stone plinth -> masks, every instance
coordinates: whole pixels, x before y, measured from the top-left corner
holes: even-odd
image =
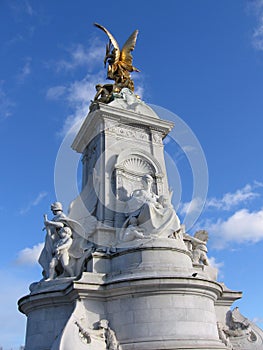
[[[222,349],[259,350],[263,345],[263,332],[241,315],[238,310],[230,311],[231,304],[243,294],[230,290],[222,283],[217,282],[217,270],[208,265],[207,248],[208,233],[204,230],[197,231],[193,237],[186,233],[173,207],[166,172],[163,139],[173,127],[173,123],[161,119],[134,95],[131,104],[120,98],[107,105],[99,103],[93,105],[73,143],[72,148],[83,155],[82,192],[72,203],[67,217],[63,212],[61,203],[53,203],[53,209],[58,208],[53,219],[45,221],[46,239],[41,260],[46,280],[30,285],[31,293],[19,300],[19,308],[27,317],[26,350],[181,350],[203,350]]]
[[[19,303],[21,311],[28,315],[27,339],[26,350],[61,349],[65,350],[84,349],[103,349],[103,344],[99,344],[95,334],[90,343],[86,342],[82,333],[89,334],[96,332],[96,323],[101,319],[107,319],[115,332],[118,340],[123,350],[138,349],[226,349],[218,337],[215,303],[223,296],[223,289],[222,285],[209,278],[203,270],[193,277],[194,269],[189,255],[184,246],[175,240],[157,240],[145,244],[137,249],[119,249],[116,253],[109,255],[95,252],[87,267],[92,272],[84,272],[80,280],[76,281],[44,282],[32,286],[32,291],[30,295],[21,299]]]
[[[81,197],[89,212],[96,216],[101,224],[118,228],[122,226],[124,220],[125,202],[134,189],[138,188],[143,175],[148,174],[153,175],[155,192],[160,196],[169,196],[169,189],[167,179],[162,140],[172,129],[173,123],[159,119],[153,112],[151,116],[138,114],[131,110],[125,110],[108,105],[98,104],[96,109],[88,115],[74,141],[72,147],[77,152],[83,154],[83,161],[82,190]],[[98,230],[92,239],[97,243],[102,243],[103,236]]]

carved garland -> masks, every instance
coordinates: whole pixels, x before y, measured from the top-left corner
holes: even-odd
[[[108,133],[109,132],[115,134],[115,135],[129,138],[133,138],[142,141],[150,141],[151,137],[149,133],[141,129],[142,130],[136,130],[125,127],[121,125],[117,125],[119,126],[113,126],[106,129]],[[152,132],[152,141],[158,144],[162,144],[162,137],[160,133],[156,132]]]

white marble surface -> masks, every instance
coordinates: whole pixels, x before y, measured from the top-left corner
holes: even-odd
[[[105,349],[116,350],[187,350],[227,350],[227,336],[234,350],[262,350],[263,331],[245,319],[240,320],[246,330],[242,333],[235,318],[238,313],[232,313],[232,321],[227,321],[230,308],[234,301],[242,297],[242,293],[230,290],[222,283],[217,282],[217,271],[210,266],[205,266],[207,262],[207,254],[206,239],[201,241],[186,234],[179,221],[176,229],[165,228],[160,236],[149,231],[147,237],[138,237],[128,241],[120,240],[120,231],[131,215],[137,219],[130,224],[138,228],[146,220],[141,220],[140,209],[126,213],[127,202],[135,191],[147,192],[145,197],[150,196],[158,210],[153,210],[146,218],[152,225],[158,215],[163,214],[167,204],[164,200],[170,196],[163,151],[162,139],[167,135],[173,126],[171,122],[159,119],[149,108],[132,96],[126,96],[126,99],[121,99],[109,105],[98,104],[85,120],[72,146],[74,150],[83,154],[83,187],[82,192],[76,203],[81,199],[84,204],[80,212],[75,204],[72,208],[85,230],[85,209],[96,218],[92,223],[92,229],[87,237],[80,236],[93,241],[96,247],[83,262],[84,273],[78,278],[61,276],[50,281],[42,281],[31,285],[30,294],[20,299],[19,304],[20,311],[27,315],[26,350],[101,350]],[[142,179],[149,174],[153,180],[150,187],[144,188]],[[152,206],[147,203],[147,211]],[[172,210],[168,202],[168,210]],[[239,332],[234,332],[237,326]]]

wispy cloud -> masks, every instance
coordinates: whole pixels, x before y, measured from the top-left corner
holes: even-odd
[[[17,77],[19,83],[23,83],[27,77],[31,74],[31,61],[32,61],[31,57],[27,57],[25,60],[25,62],[20,71]]]
[[[248,243],[254,243],[263,240],[263,209],[248,210],[247,205],[256,199],[260,199],[262,195],[259,190],[263,185],[260,181],[255,181],[251,184],[248,184],[241,188],[233,192],[229,192],[225,194],[220,198],[208,198],[206,203],[202,221],[199,222],[198,228],[202,228],[204,227],[208,230],[210,239],[214,248],[221,249],[226,247],[233,243],[239,244]],[[183,203],[178,211],[182,214],[193,211],[198,209],[199,202],[197,198],[188,203]],[[211,217],[211,212],[213,213],[213,217]]]
[[[87,72],[93,72],[87,74],[84,78],[59,85],[50,87],[47,91],[46,96],[49,100],[59,100],[67,104],[72,111],[72,113],[68,115],[59,133],[62,136],[66,135],[69,131],[76,132],[79,126],[81,121],[85,118],[89,111],[90,102],[94,97],[96,92],[95,87],[96,84],[101,83],[105,80],[105,70],[98,70],[98,65],[103,66],[103,59],[105,50],[104,45],[97,37],[96,40],[90,40],[89,44],[87,48],[80,44],[76,44],[67,49],[66,48],[67,58],[63,59],[48,64],[49,67],[55,67],[57,72],[67,72],[79,68],[84,67]]]
[[[208,230],[212,239],[212,243],[214,248],[221,249],[229,245],[230,242],[241,244],[244,243],[255,243],[261,241],[263,238],[263,209],[256,211],[250,211],[247,209],[242,209],[237,211],[232,215],[226,219],[218,219],[216,223],[207,222],[205,226]]]
[[[254,29],[252,36],[252,44],[256,50],[262,51],[263,49],[263,1],[261,0],[253,0],[249,2],[249,9],[252,10],[255,15],[257,19],[257,23]]]
[[[215,257],[210,257],[209,260],[210,265],[215,268],[219,269],[223,267],[224,266],[224,262],[217,262]]]
[[[25,248],[18,253],[18,256],[15,262],[18,265],[34,265],[38,263],[38,260],[41,252],[44,246],[44,243],[40,243],[36,245],[35,245],[31,248]]]
[[[24,36],[20,33],[19,33],[17,34],[16,34],[10,39],[6,42],[3,44],[7,46],[7,47],[12,46],[20,42],[26,41],[25,40]]]
[[[36,198],[29,202],[30,203],[19,211],[20,215],[23,215],[30,211],[32,207],[34,207],[38,205],[43,199],[44,198],[47,196],[47,192],[43,192],[45,191],[41,192],[36,196]]]
[[[78,68],[84,67],[88,74],[82,79],[77,80],[51,87],[47,90],[46,97],[50,100],[61,100],[69,106],[72,112],[66,119],[59,133],[62,137],[69,132],[76,132],[80,125],[80,123],[87,115],[89,111],[89,106],[94,97],[96,92],[95,87],[98,83],[103,84],[110,82],[106,82],[106,71],[103,67],[103,60],[105,52],[105,43],[100,41],[96,36],[90,40],[87,49],[81,44],[76,44],[67,49],[66,48],[67,56],[65,59],[60,60],[48,64],[49,67],[55,67],[57,72],[68,72]],[[137,82],[135,91],[141,98],[144,91],[142,82],[143,78],[136,77]]]
[[[208,198],[203,213],[203,219],[198,224],[198,229],[205,228],[209,233],[210,240],[214,248],[219,249],[227,247],[233,243],[239,244],[248,243],[254,243],[263,240],[263,210],[261,207],[253,211],[247,209],[247,205],[257,198],[261,199],[262,194],[260,193],[259,189],[263,187],[262,183],[258,181],[254,181],[252,184],[248,184],[234,192],[229,192],[225,194],[220,198]],[[200,210],[200,206],[202,203],[199,198],[194,198],[191,202],[183,203],[180,206],[178,211],[182,215],[191,213]],[[211,212],[213,213],[213,217],[211,217]]]
[[[262,324],[263,326],[263,318],[259,317],[254,317],[252,320],[252,322],[258,324]]]
[[[12,114],[12,110],[15,104],[14,103],[8,96],[4,88],[4,81],[0,81],[0,121],[1,121],[11,116]]]
[[[182,203],[181,204],[179,208],[179,211],[181,215],[190,214],[188,213],[199,212],[201,208],[202,209],[204,202],[201,198],[195,197],[197,198],[193,198],[190,202]]]
[[[3,302],[1,304],[0,322],[1,330],[1,345],[5,345],[5,349],[18,349],[18,347],[24,343],[24,339],[25,325],[26,320],[25,316],[20,313],[17,309],[16,300],[17,300],[27,293],[30,282],[30,276],[28,276],[28,279],[22,279],[17,270],[10,271],[10,267],[9,269],[0,269],[0,276],[1,280],[6,282],[1,284],[0,294],[0,298]]]
[[[101,70],[95,74],[87,74],[83,79],[72,82],[67,85],[60,85],[49,88],[47,92],[46,97],[51,100],[61,100],[67,103],[72,110],[72,114],[68,115],[59,133],[62,137],[66,134],[71,130],[72,133],[76,131],[74,127],[78,128],[80,123],[87,115],[89,111],[89,106],[94,97],[96,92],[95,88],[96,84],[101,83],[105,83],[105,72]],[[139,89],[143,94],[143,88],[137,85],[137,89]]]
[[[225,277],[223,275],[222,269],[224,265],[224,262],[220,262],[216,261],[216,258],[212,256],[208,258],[209,262],[210,266],[211,266],[217,269],[219,277],[221,278]]]
[[[103,65],[103,58],[105,53],[105,49],[104,44],[100,41],[101,40],[97,38],[89,41],[88,47],[84,47],[82,44],[75,44],[70,47],[66,49],[67,54],[67,58],[59,60],[55,62],[52,62],[52,66],[54,66],[58,72],[63,71],[70,71],[83,66],[87,69],[88,72],[91,72],[94,67],[99,65],[99,64]]]
[[[219,211],[229,211],[234,209],[241,205],[244,206],[247,202],[256,198],[261,195],[255,190],[258,188],[263,187],[262,183],[258,181],[254,181],[253,184],[247,184],[242,189],[238,189],[234,192],[229,192],[225,194],[220,198],[213,197],[206,200],[205,209],[215,209]],[[198,198],[194,198],[189,202],[181,203],[180,208],[179,206],[179,211],[181,215],[192,212],[199,211],[203,204],[203,200],[197,197]]]
[[[105,72],[101,71],[96,74],[89,74],[81,80],[76,81],[69,83],[66,87],[61,85],[49,88],[46,95],[48,99],[54,100],[58,100],[60,99],[67,103],[72,110],[72,114],[68,115],[60,131],[60,135],[63,136],[75,125],[79,126],[80,121],[88,115],[90,102],[94,97],[96,92],[95,85],[99,82],[104,81],[104,73]],[[74,130],[71,131],[74,132]]]
[[[24,3],[25,5],[25,11],[29,16],[33,16],[35,13],[35,12],[32,6],[29,1],[26,0]]]
[[[212,208],[222,210],[230,210],[237,206],[241,204],[243,205],[249,201],[250,200],[254,199],[259,196],[259,193],[255,192],[255,189],[259,187],[263,187],[261,183],[255,181],[252,185],[250,184],[245,185],[243,188],[239,189],[234,192],[231,193],[231,192],[224,194],[222,198],[215,198],[215,197],[207,199],[206,206],[207,209]]]
[[[134,73],[132,77],[133,81],[134,79],[135,90],[135,94],[136,94],[142,99],[145,93],[144,84],[144,78],[143,74],[139,73]]]
[[[46,96],[48,99],[53,100],[58,100],[67,94],[67,88],[66,86],[58,85],[60,86],[55,86],[48,89]]]
[[[11,10],[16,17],[19,17],[24,14],[31,17],[34,15],[36,15],[36,11],[33,8],[29,0],[23,0],[17,1],[19,0],[15,0],[13,1],[9,1],[8,4]]]

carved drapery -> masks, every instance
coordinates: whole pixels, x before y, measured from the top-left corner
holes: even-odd
[[[126,211],[126,202],[127,202],[134,190],[142,189],[142,177],[147,174],[151,175],[154,181],[152,190],[159,196],[163,194],[163,175],[161,172],[161,168],[157,160],[153,158],[153,156],[139,150],[134,149],[132,150],[120,152],[115,167],[116,198],[116,215],[115,222],[116,226],[121,227],[126,217],[125,215]]]

